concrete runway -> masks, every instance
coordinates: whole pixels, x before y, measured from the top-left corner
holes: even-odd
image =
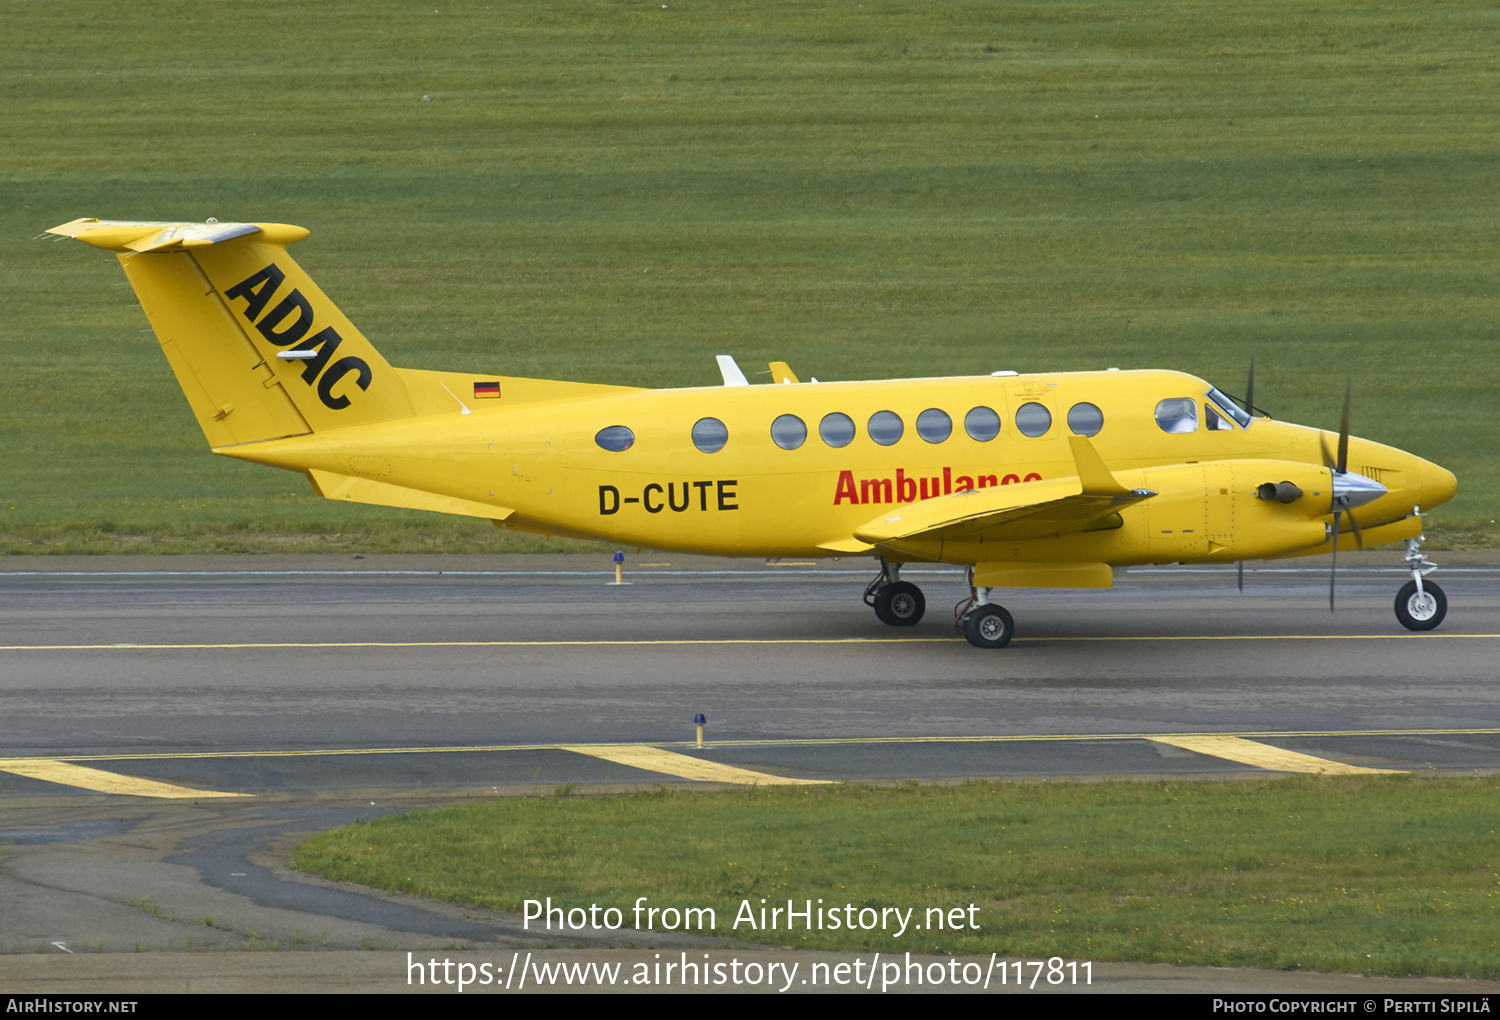
[[[64,558],[8,561],[0,582],[0,844],[7,845],[0,931],[24,941],[106,950],[184,941],[198,915],[222,920],[213,945],[244,946],[247,931],[281,931],[284,943],[322,930],[327,946],[398,948],[454,939],[507,946],[524,937],[507,918],[466,918],[459,912],[310,881],[285,870],[285,855],[305,834],[367,816],[479,794],[688,781],[758,782],[1078,776],[1254,776],[1287,771],[1500,769],[1500,556],[1436,553],[1450,614],[1434,635],[1413,635],[1398,626],[1390,606],[1403,577],[1388,554],[1344,557],[1337,615],[1328,614],[1326,565],[1301,560],[1248,571],[1245,595],[1236,593],[1233,568],[1133,570],[1107,592],[1010,592],[998,599],[1016,616],[1018,640],[1001,652],[974,649],[953,633],[951,605],[966,593],[959,572],[937,566],[905,572],[928,594],[927,618],[915,629],[884,628],[859,599],[871,571],[865,561],[769,564],[656,554],[630,557],[625,587],[594,557]],[[691,746],[696,712],[708,715],[708,747]]]

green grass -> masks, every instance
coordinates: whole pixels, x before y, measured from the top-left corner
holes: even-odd
[[[950,786],[772,788],[700,793],[667,790],[623,796],[521,799],[396,816],[325,833],[298,848],[293,865],[302,871],[465,905],[520,912],[524,899],[550,897],[556,905],[628,909],[643,895],[655,906],[715,907],[719,936],[809,948],[975,953],[1377,973],[1500,976],[1500,844],[1496,835],[1496,778],[1288,778],[1268,782],[1036,783],[972,782]],[[919,923],[928,907],[978,907],[979,931],[908,931],[900,940],[876,933],[732,928],[742,900],[758,912],[763,898],[771,905],[822,899],[825,906],[914,908]]]
[[[774,357],[821,379],[1107,367],[1181,367],[1238,391],[1252,347],[1258,358],[1257,401],[1283,418],[1334,428],[1345,375],[1355,376],[1354,431],[1437,460],[1460,475],[1460,494],[1432,523],[1464,544],[1493,544],[1500,493],[1495,412],[1500,214],[1493,199],[1500,90],[1500,18],[1492,4],[1333,3],[934,3],[616,2],[365,4],[93,2],[12,4],[0,40],[6,145],[0,147],[0,518],[0,549],[31,552],[78,533],[111,536],[94,547],[160,549],[191,534],[372,535],[370,548],[423,548],[442,527],[413,514],[322,502],[295,477],[210,456],[110,254],[30,237],[72,217],[283,220],[314,230],[295,254],[395,364],[660,386],[716,382],[713,354],[731,351],[751,373]],[[451,528],[453,548],[484,548],[477,526]]]

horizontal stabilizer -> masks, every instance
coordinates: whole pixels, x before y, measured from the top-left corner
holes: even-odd
[[[205,247],[225,241],[254,234],[266,234],[265,241],[285,245],[309,235],[305,228],[282,224],[263,224],[203,222],[116,221],[83,218],[49,229],[47,233],[75,238],[102,249],[138,253],[181,250]]]
[[[874,548],[871,544],[854,538],[845,539],[820,543],[817,548],[823,551],[839,554],[857,554],[869,552]]]
[[[311,468],[307,473],[316,490],[325,498],[407,509],[412,509],[483,518],[498,521],[503,520],[515,513],[512,509],[418,490],[366,478],[360,478]]]

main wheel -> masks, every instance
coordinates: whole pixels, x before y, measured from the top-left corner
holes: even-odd
[[[920,589],[915,584],[899,581],[880,588],[874,595],[874,607],[877,617],[881,622],[894,626],[912,626],[919,622],[925,611],[925,599]]]
[[[979,648],[996,649],[1005,647],[1014,636],[1014,622],[1012,617],[1003,607],[993,604],[986,604],[975,609],[964,618],[964,634],[969,643]]]
[[[1422,594],[1418,595],[1416,581],[1409,581],[1399,591],[1395,600],[1395,613],[1400,623],[1409,630],[1422,631],[1435,629],[1445,618],[1447,606],[1445,594],[1437,584],[1424,581]]]

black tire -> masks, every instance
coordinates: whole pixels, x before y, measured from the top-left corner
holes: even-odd
[[[916,585],[906,582],[898,582],[881,587],[874,595],[874,607],[877,617],[881,622],[894,626],[913,626],[920,621],[925,612],[925,597]]]
[[[1014,635],[1014,621],[1010,614],[1000,605],[986,604],[975,609],[964,618],[964,634],[969,643],[979,648],[996,649],[1005,647]]]
[[[1423,589],[1426,599],[1418,598],[1416,581],[1409,581],[1399,591],[1395,600],[1395,613],[1398,620],[1405,628],[1415,631],[1425,631],[1432,630],[1439,626],[1445,617],[1447,606],[1446,597],[1440,586],[1424,580]]]

